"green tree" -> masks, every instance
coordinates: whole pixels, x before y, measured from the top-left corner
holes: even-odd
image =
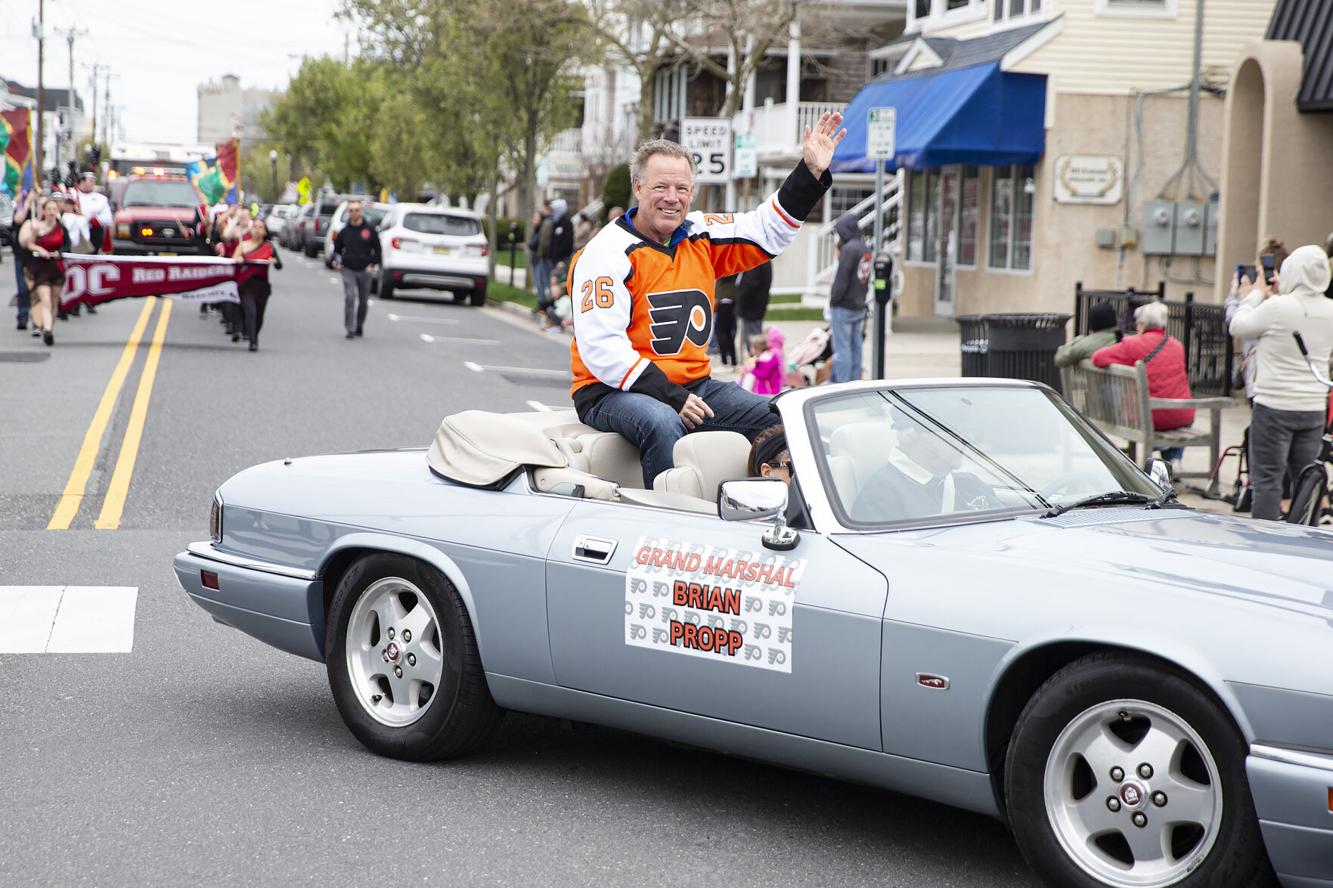
[[[628,164],[620,164],[608,171],[604,181],[602,196],[603,208],[603,220],[610,208],[618,206],[625,210],[630,206],[631,198],[631,172]]]

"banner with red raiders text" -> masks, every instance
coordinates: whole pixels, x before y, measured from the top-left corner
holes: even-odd
[[[118,299],[154,295],[195,302],[239,302],[238,285],[252,278],[267,278],[268,263],[237,263],[230,259],[213,257],[137,257],[75,254],[63,253],[62,258],[66,276],[61,301],[65,307],[78,303],[97,304]]]

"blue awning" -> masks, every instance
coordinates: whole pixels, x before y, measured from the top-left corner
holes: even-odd
[[[868,108],[896,107],[895,157],[887,168],[927,169],[950,164],[998,165],[1035,163],[1044,151],[1046,75],[1002,72],[997,61],[967,67],[919,74],[868,83],[843,111],[847,134],[835,153],[830,169],[835,172],[873,172],[875,161],[865,157]]]

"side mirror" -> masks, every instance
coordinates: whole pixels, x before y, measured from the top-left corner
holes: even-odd
[[[799,534],[785,524],[785,512],[788,500],[787,484],[778,478],[764,478],[723,481],[720,486],[718,500],[718,514],[723,521],[772,521],[774,525],[762,536],[762,543],[767,548],[780,551],[793,550],[799,541]]]
[[[1152,480],[1163,492],[1175,490],[1170,478],[1169,469],[1167,463],[1161,459],[1153,458],[1150,463],[1149,473]]]

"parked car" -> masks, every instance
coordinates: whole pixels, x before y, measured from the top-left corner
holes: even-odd
[[[345,224],[347,207],[351,199],[341,202],[331,216],[327,232],[324,236],[323,250],[325,267],[332,268],[333,239]],[[363,200],[363,218],[373,229],[379,227],[392,205]]]
[[[1048,387],[1010,380],[862,381],[788,391],[773,402],[786,430],[793,481],[746,478],[747,441],[733,432],[691,433],[675,448],[675,467],[644,490],[637,450],[618,436],[579,425],[572,411],[507,415],[470,411],[446,418],[431,448],[277,460],[245,470],[221,485],[211,506],[211,537],[175,557],[175,574],[192,600],[214,618],[288,652],[325,663],[336,708],[352,733],[375,753],[416,762],[458,756],[481,745],[506,709],[594,722],[901,791],[1006,820],[1027,860],[1050,886],[1262,886],[1277,872],[1292,887],[1333,881],[1329,788],[1333,785],[1333,532],[1195,511],[1173,503],[1164,463],[1146,473]]]
[[[351,199],[360,199],[369,202],[370,198],[359,195],[345,195],[323,194],[311,203],[317,204],[317,213],[311,216],[303,232],[302,250],[308,258],[317,258],[324,250],[332,217],[340,204]]]
[[[285,226],[280,235],[280,243],[289,249],[299,251],[303,248],[306,227],[309,225],[318,208],[317,204],[312,202],[299,207],[297,212]]]
[[[482,228],[480,214],[468,210],[413,204],[395,204],[382,221],[380,235],[383,259],[380,274],[374,285],[379,295],[386,299],[393,298],[396,290],[416,288],[451,291],[457,301],[467,297],[474,306],[484,305],[489,274],[489,245]]]
[[[14,201],[6,194],[0,192],[0,248],[11,246],[11,230],[15,208]],[[4,253],[0,251],[0,257]],[[0,263],[4,260],[0,258]]]
[[[288,223],[299,211],[299,207],[294,204],[279,204],[272,207],[271,211],[265,216],[265,222],[270,235],[281,238],[281,234]]]

